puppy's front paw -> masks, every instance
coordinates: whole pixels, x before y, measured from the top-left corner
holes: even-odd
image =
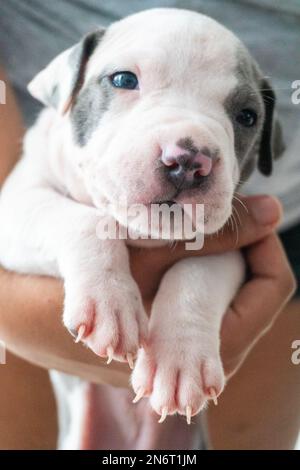
[[[167,337],[163,338],[159,331],[155,333],[150,337],[147,348],[140,350],[132,377],[132,384],[136,395],[135,402],[144,396],[150,396],[150,402],[153,408],[161,417],[159,422],[163,422],[168,414],[178,413],[186,416],[189,425],[192,416],[197,414],[205,405],[208,399],[212,399],[216,405],[218,395],[222,392],[224,385],[224,373],[219,354],[216,348],[205,347],[206,341],[201,341],[201,334],[195,342],[195,331],[189,338],[187,332],[182,332],[182,337],[178,336],[175,341],[176,334],[173,338]]]
[[[138,349],[146,340],[148,319],[143,307],[140,293],[136,284],[130,276],[123,276],[116,272],[110,272],[109,277],[101,278],[96,282],[72,283],[67,279],[66,288],[64,318],[65,325],[76,338],[77,342],[81,340],[99,356],[108,358],[108,364],[112,359],[124,362],[128,362],[131,368]]]

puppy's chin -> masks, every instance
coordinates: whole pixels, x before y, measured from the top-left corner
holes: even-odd
[[[204,223],[204,235],[210,235],[216,233],[223,228],[232,215],[232,206],[231,204],[222,210],[215,210],[215,211],[212,209],[205,212]]]
[[[228,186],[226,190],[218,191],[214,188],[206,194],[200,193],[198,189],[183,193],[173,200],[165,200],[165,196],[160,198],[157,194],[152,194],[152,203],[149,202],[149,194],[145,197],[144,193],[140,193],[137,197],[133,198],[130,193],[125,197],[116,197],[114,202],[96,192],[93,199],[96,207],[103,209],[105,214],[113,218],[122,228],[123,239],[131,240],[143,239],[171,241],[177,240],[190,241],[198,234],[208,235],[219,231],[225,224],[232,214],[232,199],[233,191]]]

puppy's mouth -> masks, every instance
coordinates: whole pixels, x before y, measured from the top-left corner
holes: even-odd
[[[181,202],[177,201],[174,197],[174,199],[160,199],[153,202],[150,206],[151,208],[152,204],[153,204],[161,210],[162,210],[167,207],[170,212],[171,218],[172,216],[172,212],[175,211],[178,215],[179,213],[183,214],[184,212],[184,206]]]
[[[162,205],[166,205],[169,207],[175,206],[174,205],[182,207],[182,205],[178,200],[178,196],[179,196],[181,192],[180,190],[175,190],[177,191],[169,191],[164,194],[165,195],[155,197],[151,203],[149,204],[155,204],[160,206]]]
[[[161,200],[154,202],[154,203],[160,206],[163,205],[168,205],[166,206],[171,207],[175,205],[179,205],[180,206],[180,204],[179,204],[174,200]]]

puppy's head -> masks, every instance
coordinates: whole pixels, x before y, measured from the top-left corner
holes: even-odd
[[[280,128],[274,118],[275,96],[270,86],[244,46],[230,31],[206,16],[189,11],[172,9],[154,9],[131,16],[112,25],[106,30],[99,30],[86,36],[81,42],[59,56],[30,83],[29,91],[47,105],[55,108],[64,116],[65,136],[71,153],[95,205],[99,206],[104,201],[114,203],[126,200],[127,204],[144,204],[148,206],[155,202],[174,201],[181,205],[188,203],[203,203],[205,207],[205,231],[211,233],[220,229],[231,215],[233,194],[240,181],[246,179],[256,164],[264,175],[271,174],[273,157],[282,151]]]

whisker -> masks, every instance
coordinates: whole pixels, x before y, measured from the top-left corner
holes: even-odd
[[[178,243],[178,240],[170,240],[169,244],[170,248],[171,251],[175,251],[175,249]]]
[[[237,234],[237,238],[236,241],[238,247],[239,241],[239,228],[238,223],[236,223]]]
[[[232,213],[229,219],[230,224],[231,228],[231,231],[234,232],[233,216],[233,215]]]
[[[239,228],[236,220],[235,217],[234,213],[231,215],[233,216],[233,220],[235,225],[236,233],[236,243],[235,241],[236,246],[238,246],[239,238]]]
[[[242,207],[246,212],[248,215],[249,211],[246,205],[245,204],[236,194],[238,194],[237,192],[233,197],[233,199],[237,201]]]
[[[242,224],[240,216],[237,209],[233,206],[233,210],[237,218],[240,225],[241,227],[242,225]]]

